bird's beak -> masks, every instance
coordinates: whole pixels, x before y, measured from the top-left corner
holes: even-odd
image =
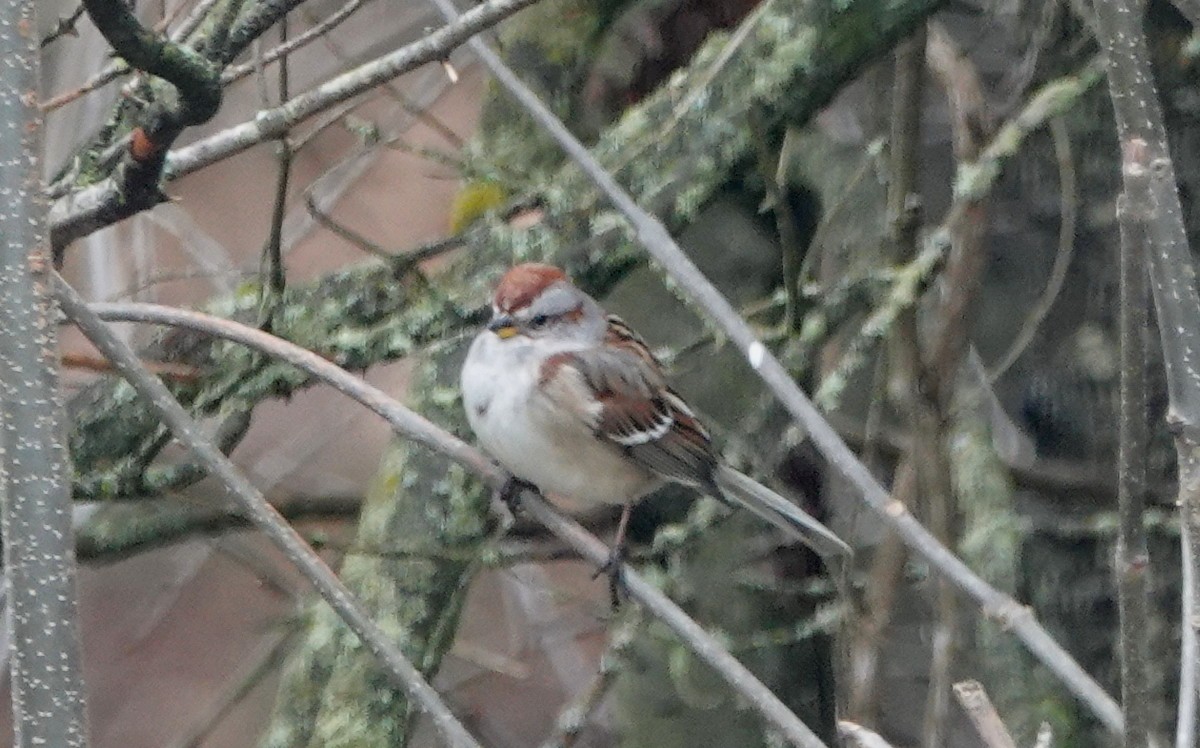
[[[513,337],[519,333],[519,329],[511,316],[505,315],[499,315],[492,318],[487,327],[501,339],[504,340]]]

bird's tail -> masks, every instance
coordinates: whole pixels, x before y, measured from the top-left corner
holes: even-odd
[[[834,533],[793,503],[750,478],[730,468],[722,466],[718,468],[714,476],[715,485],[727,500],[743,507],[812,549],[827,563],[841,567],[853,554],[852,549]]]

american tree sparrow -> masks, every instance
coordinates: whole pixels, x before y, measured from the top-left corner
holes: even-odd
[[[501,278],[493,297],[493,318],[472,344],[460,375],[467,418],[483,447],[518,480],[587,505],[624,505],[609,571],[618,574],[626,526],[633,503],[669,481],[684,484],[729,503],[746,508],[827,558],[846,556],[851,550],[842,540],[794,504],[723,463],[694,412],[667,384],[662,367],[643,340],[618,317],[606,314],[596,301],[570,283],[561,269],[530,262],[513,267]]]

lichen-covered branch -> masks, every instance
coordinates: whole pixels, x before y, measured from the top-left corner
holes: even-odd
[[[185,128],[205,122],[217,112],[221,103],[222,89],[217,68],[191,48],[170,41],[142,26],[130,8],[121,0],[84,0],[84,6],[93,22],[118,55],[132,66],[163,79],[173,87],[172,91],[161,90],[156,100],[146,110],[139,125],[134,129],[121,165],[113,175],[113,188],[118,199],[114,201],[114,220],[158,203],[161,199],[159,179],[167,150]]]
[[[669,228],[680,229],[752,151],[751,111],[765,112],[760,121],[771,127],[790,117],[805,120],[836,90],[831,81],[844,81],[938,6],[938,0],[923,0],[897,5],[876,0],[858,0],[834,23],[824,27],[811,18],[808,6],[777,3],[766,8],[736,55],[722,61],[723,37],[711,39],[684,73],[628,113],[593,148],[600,161],[618,172],[625,185],[657,211]],[[542,205],[543,222],[528,229],[513,228],[499,217],[488,218],[466,233],[466,251],[434,287],[416,283],[387,264],[373,264],[338,272],[311,284],[290,286],[281,298],[274,326],[275,332],[353,370],[407,356],[434,341],[480,322],[489,285],[497,268],[519,258],[551,258],[567,266],[590,291],[603,291],[637,261],[622,232],[614,228],[611,212],[595,209],[596,192],[573,167],[563,167],[534,198]],[[169,482],[148,483],[146,468],[163,438],[157,422],[120,382],[105,382],[89,390],[74,403],[71,445],[76,467],[76,496],[94,498],[141,496],[171,487]],[[191,363],[204,373],[195,383],[174,383],[173,392],[197,414],[247,411],[264,398],[281,396],[308,384],[308,378],[287,367],[262,361],[250,353],[185,334],[169,334],[155,347],[150,356]],[[216,315],[250,319],[257,310],[257,291],[248,289],[210,305]],[[879,32],[874,36],[861,34],[863,22]],[[703,107],[694,100],[701,84],[705,93]]]
[[[218,449],[161,382],[143,367],[133,350],[113,333],[61,277],[56,277],[56,297],[68,317],[129,382],[135,391],[169,427],[173,435],[185,446],[218,478],[228,494],[313,586],[371,654],[393,686],[407,695],[412,706],[429,715],[440,737],[452,748],[481,748],[424,678],[421,670],[410,661],[397,645],[397,632],[386,633],[364,610],[346,586],[315,552]]]
[[[219,108],[222,96],[220,80],[214,66],[190,48],[173,43],[141,25],[128,6],[119,0],[84,0],[83,4],[93,22],[118,55],[135,68],[163,78],[175,85],[179,93],[180,103],[177,114],[181,126],[199,124],[208,120]]]
[[[152,137],[144,144],[153,151],[158,166],[166,165],[166,179],[175,178],[212,162],[238,153],[258,143],[284,136],[299,122],[428,62],[441,59],[468,38],[531,4],[536,0],[491,0],[467,13],[460,22],[446,26],[402,48],[340,75],[289,100],[280,106],[258,112],[254,118],[171,154],[166,152],[179,132],[169,133],[170,137]],[[158,171],[152,186],[155,190],[136,199],[128,191],[125,176],[119,171],[114,175],[59,198],[52,208],[50,218],[52,244],[59,249],[87,234],[154,206],[162,199],[158,189]],[[253,20],[261,17],[263,23],[278,16],[265,11],[285,2],[257,3],[252,15],[233,29],[223,49],[237,49],[246,34],[262,32]],[[135,156],[139,143],[136,130],[130,147]],[[225,63],[223,50],[215,50],[216,57]],[[214,78],[220,91],[219,79]]]
[[[725,334],[749,365],[834,469],[852,486],[865,504],[878,514],[949,583],[971,598],[983,612],[999,611],[1017,637],[1113,732],[1120,732],[1123,720],[1118,705],[1025,608],[981,578],[912,516],[906,507],[897,505],[864,464],[849,449],[773,353],[760,340],[757,333],[676,242],[662,221],[643,207],[585,147],[574,137],[548,107],[480,42],[473,45],[495,75],[614,208],[629,233],[660,266],[665,276]],[[934,364],[941,365],[949,355],[941,353],[948,345],[935,346]],[[962,228],[968,234],[972,226]]]

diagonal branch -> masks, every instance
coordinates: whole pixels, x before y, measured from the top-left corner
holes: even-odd
[[[1113,733],[1121,730],[1122,718],[1119,706],[1037,621],[1028,609],[978,576],[913,517],[906,507],[891,500],[888,493],[857,458],[736,310],[685,254],[661,222],[639,206],[593,156],[483,42],[474,39],[469,44],[501,84],[507,89],[624,216],[637,240],[662,267],[666,274],[728,337],[745,356],[749,364],[797,422],[808,431],[810,438],[830,463],[859,492],[866,504],[882,516],[908,545],[987,613],[1005,623],[1038,659],[1050,669]],[[434,0],[448,16],[455,13],[447,0]]]
[[[985,748],[1017,748],[1015,743],[980,682],[973,680],[966,680],[954,684],[953,689],[956,698],[974,725]]]
[[[325,600],[360,638],[414,703],[430,715],[439,733],[448,744],[457,748],[481,748],[415,667],[375,623],[370,620],[345,586],[319,556],[203,433],[201,429],[160,381],[147,371],[131,348],[113,333],[62,278],[56,275],[55,295],[67,315],[130,383],[139,394],[148,401],[181,443],[187,446],[224,485],[258,528],[273,541],[316,588]]]
[[[379,414],[399,434],[445,456],[482,478],[489,486],[498,489],[504,485],[508,476],[476,449],[400,404],[382,391],[313,352],[258,329],[205,314],[150,304],[92,304],[89,312],[107,320],[171,324],[240,343],[274,356],[325,382]],[[630,568],[622,573],[631,597],[639,602],[678,634],[689,647],[717,671],[773,725],[798,746],[819,746],[824,745],[793,713],[718,642],[667,597]],[[540,496],[526,494],[522,504],[534,518],[595,565],[602,566],[608,559],[609,549],[576,522],[563,516]]]
[[[213,162],[237,154],[259,143],[284,136],[295,125],[335,104],[348,100],[421,65],[444,58],[467,39],[532,4],[536,0],[492,0],[474,8],[454,23],[445,26],[400,49],[338,76],[275,107],[258,112],[253,119],[172,153],[166,160],[165,180],[172,180]],[[62,248],[81,237],[153,206],[157,202],[141,204],[130,203],[118,175],[56,200],[50,214],[52,246]],[[228,45],[234,45],[241,37],[241,25],[231,31]]]

